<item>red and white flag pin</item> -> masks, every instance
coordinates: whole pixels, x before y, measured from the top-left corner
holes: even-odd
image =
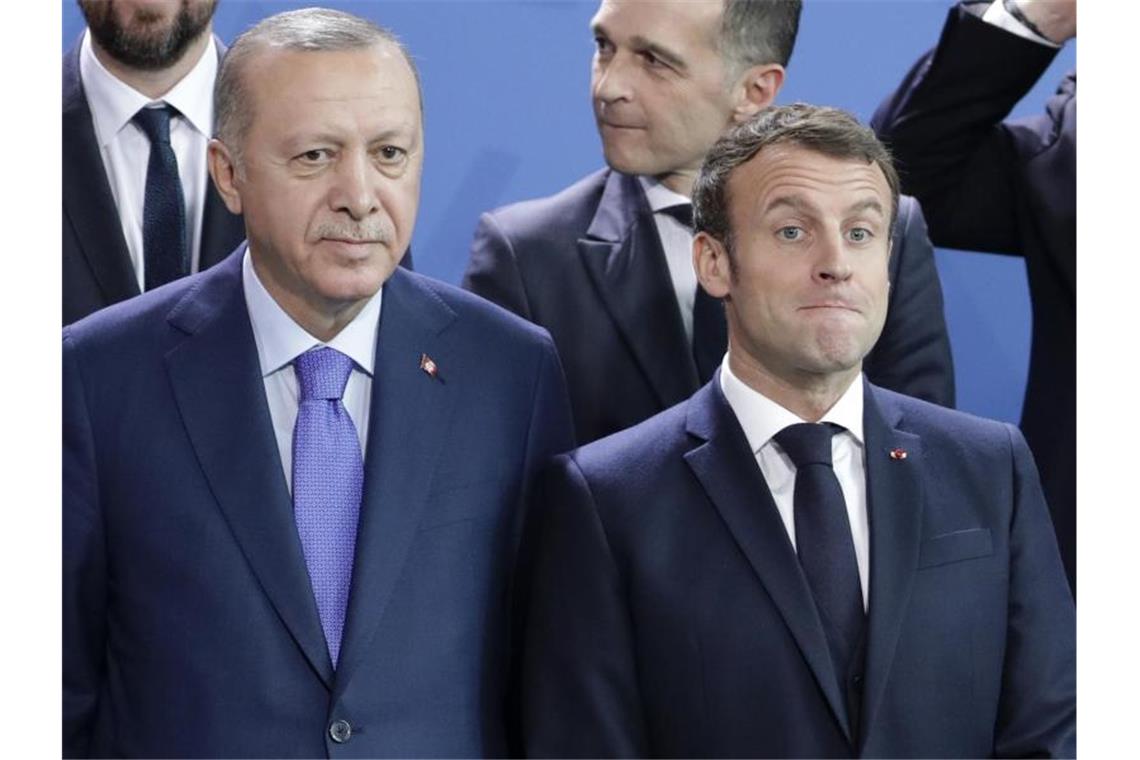
[[[438,366],[434,360],[425,353],[422,353],[420,359],[419,368],[429,376],[434,379],[438,379]]]
[[[906,450],[901,448],[893,448],[889,453],[890,459],[898,461],[904,460],[907,458],[908,454]]]

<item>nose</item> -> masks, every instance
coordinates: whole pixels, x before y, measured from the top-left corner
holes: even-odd
[[[813,274],[816,280],[826,283],[836,283],[843,282],[851,278],[853,270],[842,231],[823,237],[818,246],[818,253]]]
[[[618,52],[605,60],[596,54],[593,73],[593,93],[595,98],[602,103],[606,104],[622,100],[628,100],[632,99],[632,93],[626,57]]]
[[[347,213],[354,221],[362,220],[379,209],[379,204],[375,190],[376,172],[367,153],[345,152],[338,163],[330,196],[330,205],[334,211]]]

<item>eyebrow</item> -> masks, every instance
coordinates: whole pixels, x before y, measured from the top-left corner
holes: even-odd
[[[682,71],[687,71],[689,67],[679,54],[641,35],[634,35],[629,40],[631,47],[638,52],[647,51],[671,66]],[[605,29],[601,23],[594,22],[590,24],[592,33],[612,41],[611,35]]]
[[[788,207],[794,210],[806,213],[818,213],[817,207],[798,196],[792,195],[778,196],[768,203],[763,212],[767,213],[779,207]],[[866,211],[874,211],[885,218],[886,214],[882,205],[877,199],[869,198],[857,202],[845,209],[845,215],[850,216]]]

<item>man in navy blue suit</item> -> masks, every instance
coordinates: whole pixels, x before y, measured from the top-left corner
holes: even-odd
[[[692,235],[689,207],[692,183],[703,156],[725,130],[774,102],[782,86],[798,29],[799,1],[757,2],[750,0],[664,0],[646,1],[603,0],[590,26],[597,45],[592,64],[591,96],[607,167],[550,197],[518,203],[484,214],[476,231],[463,286],[550,330],[565,368],[579,443],[586,443],[639,422],[691,395],[710,375],[726,349],[723,309],[698,288],[689,257]],[[867,376],[889,388],[951,407],[954,403],[954,377],[940,286],[920,207],[908,197],[899,205],[890,273],[892,288],[884,335],[867,360]]]
[[[423,158],[421,101],[414,67],[392,34],[349,14],[310,8],[268,18],[237,40],[223,63],[218,90],[218,138],[210,143],[210,172],[230,211],[243,213],[249,242],[211,269],[103,310],[64,329],[63,747],[65,756],[500,756],[517,752],[516,689],[516,553],[530,478],[537,467],[570,445],[572,424],[555,347],[543,331],[469,294],[396,267],[413,234]]]
[[[703,288],[726,303],[730,349],[716,376],[690,399],[634,427],[558,458],[536,501],[533,581],[524,671],[527,751],[538,756],[958,757],[1075,755],[1075,613],[1032,458],[1018,430],[882,389],[865,380],[861,364],[882,330],[887,309],[890,230],[898,199],[898,181],[887,153],[871,132],[842,111],[799,104],[766,111],[716,143],[696,180],[694,264]]]

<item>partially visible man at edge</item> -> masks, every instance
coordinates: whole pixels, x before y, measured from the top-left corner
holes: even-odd
[[[228,757],[277,756],[501,756],[518,753],[514,716],[516,549],[532,472],[572,443],[569,410],[555,348],[544,331],[461,290],[397,268],[415,226],[423,158],[422,102],[412,61],[391,33],[351,14],[310,8],[268,18],[236,40],[223,62],[217,88],[218,136],[209,146],[210,172],[230,211],[243,213],[249,243],[212,268],[103,310],[63,330],[63,747],[65,756]]]
[[[591,24],[596,43],[592,74],[592,101],[608,169],[596,172],[552,197],[510,205],[483,215],[477,229],[463,286],[549,329],[566,370],[579,444],[630,426],[688,397],[711,376],[726,348],[723,306],[698,288],[691,260],[691,186],[702,158],[724,130],[773,103],[782,86],[798,28],[801,6],[799,0],[679,0],[645,1],[603,0]],[[886,329],[866,365],[869,378],[886,387],[951,407],[954,402],[953,369],[938,277],[921,210],[912,198],[900,203],[890,271],[892,288]]]

